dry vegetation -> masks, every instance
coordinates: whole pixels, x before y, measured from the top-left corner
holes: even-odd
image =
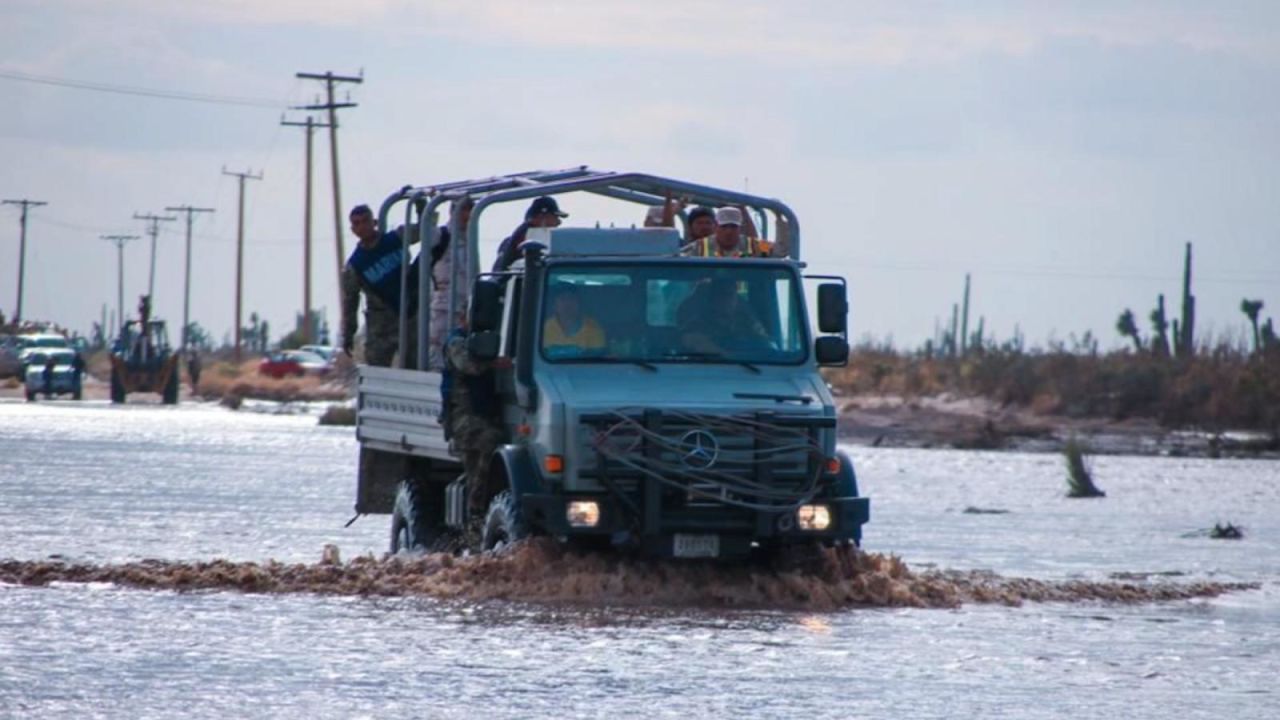
[[[929,357],[869,347],[854,350],[848,367],[828,372],[830,384],[847,395],[878,394],[914,398],[947,394],[990,398],[1005,406],[1025,408],[1041,414],[1071,417],[1151,418],[1168,427],[1195,427],[1209,430],[1252,429],[1280,435],[1280,351],[1251,354],[1224,346],[1179,359],[1125,351],[1106,354],[988,348],[964,358]]]
[[[259,375],[257,370],[258,360],[254,359],[237,364],[231,361],[208,361],[202,372],[195,395],[206,400],[218,400],[233,406],[245,399],[258,399],[285,402],[324,401],[341,401],[350,398],[351,388],[340,378],[299,377],[278,379]]]

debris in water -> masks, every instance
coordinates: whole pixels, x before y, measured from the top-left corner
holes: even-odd
[[[0,582],[39,587],[55,582],[105,582],[135,588],[178,591],[233,590],[250,593],[306,593],[367,596],[414,596],[475,601],[500,600],[554,604],[582,604],[611,606],[759,608],[828,611],[854,607],[954,608],[964,603],[998,603],[1099,601],[1125,603],[1157,602],[1216,596],[1227,592],[1258,588],[1257,583],[1158,583],[1051,581],[1002,577],[990,572],[931,571],[913,573],[900,558],[845,548],[827,550],[816,572],[774,571],[748,565],[662,561],[607,554],[576,555],[551,540],[537,539],[516,544],[501,553],[459,558],[441,553],[412,557],[357,557],[342,564],[336,546],[316,565],[227,561],[188,562],[149,560],[113,565],[82,565],[56,561],[0,561]]]
[[[1208,532],[1211,539],[1243,539],[1243,528],[1229,523],[1223,525],[1215,522],[1215,526]]]
[[[347,405],[329,405],[319,419],[318,424],[324,426],[354,426],[356,423],[356,409]]]
[[[1094,483],[1091,471],[1085,455],[1086,451],[1082,443],[1073,436],[1064,445],[1063,452],[1068,471],[1069,498],[1084,498],[1105,497],[1106,493],[1097,487]]]
[[[338,546],[334,544],[325,544],[322,549],[322,555],[320,563],[323,565],[341,565],[340,552]]]
[[[993,508],[982,508],[974,506],[968,506],[963,510],[963,514],[988,515],[1008,514],[1010,511],[1005,509]]]

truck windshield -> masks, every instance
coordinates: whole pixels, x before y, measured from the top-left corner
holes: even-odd
[[[807,359],[807,335],[803,315],[801,290],[794,274],[786,268],[737,262],[729,264],[566,265],[549,269],[541,325],[542,356],[552,362],[723,363],[764,364],[799,364]]]

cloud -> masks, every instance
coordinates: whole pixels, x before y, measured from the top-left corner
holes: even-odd
[[[176,3],[169,0],[116,0],[106,9],[91,0],[61,0],[40,5],[46,10],[60,7],[101,20],[110,17],[130,18],[130,25],[211,24],[230,26],[269,26],[351,28],[354,37],[373,27],[383,33],[509,47],[598,49],[727,58],[768,56],[775,63],[857,66],[948,63],[981,54],[1024,55],[1056,38],[1091,39],[1109,47],[1167,43],[1192,49],[1275,58],[1278,52],[1275,10],[1267,5],[1245,3],[1235,12],[1198,2],[1111,3],[1058,3],[1053,6],[1000,2],[902,4],[888,1],[815,0],[781,3],[764,0],[664,0],[642,3],[613,0],[488,0],[481,2],[402,0],[208,0],[197,3]],[[1258,15],[1271,16],[1259,24]]]

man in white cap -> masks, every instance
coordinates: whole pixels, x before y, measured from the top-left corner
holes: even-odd
[[[746,235],[742,233],[744,210],[738,207],[721,207],[714,212],[716,225],[714,235],[698,239],[686,246],[687,254],[698,257],[771,257],[773,250],[773,244],[755,236],[754,227],[749,225]]]

